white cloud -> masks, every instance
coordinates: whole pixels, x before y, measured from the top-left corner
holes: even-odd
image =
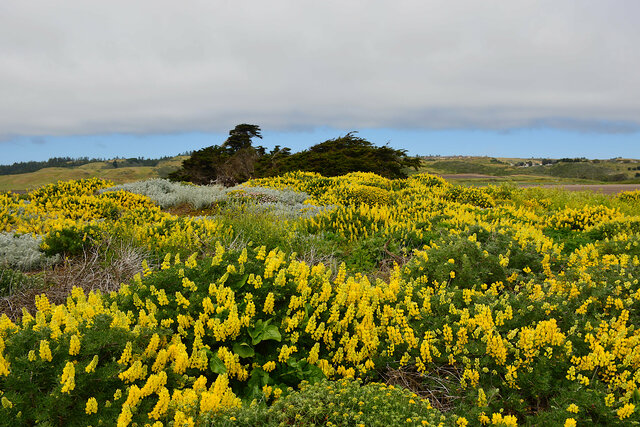
[[[0,3],[0,135],[61,135],[115,132],[148,133],[190,131],[225,131],[238,122],[251,122],[273,130],[327,125],[338,128],[386,127],[500,129],[533,126],[547,126],[616,131],[634,129],[640,124],[640,55],[635,44],[640,38],[640,2],[619,0],[501,1],[379,1],[189,1],[8,1]]]

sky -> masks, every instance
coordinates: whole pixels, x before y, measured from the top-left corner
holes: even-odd
[[[181,2],[158,0],[91,2],[76,0],[0,1],[0,164],[57,157],[159,157],[223,143],[229,130],[241,122],[261,126],[264,147],[287,146],[296,151],[354,130],[377,145],[386,144],[419,155],[484,155],[504,157],[640,157],[640,50],[636,49],[640,36],[640,2],[633,0],[595,0],[443,1],[384,0],[199,1]]]

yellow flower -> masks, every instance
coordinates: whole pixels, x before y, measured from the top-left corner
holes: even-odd
[[[11,409],[13,406],[12,402],[5,396],[4,395],[1,399],[2,407],[6,409]]]
[[[87,414],[97,413],[98,405],[97,400],[93,397],[92,397],[87,400],[85,408],[86,415]]]
[[[158,393],[158,401],[151,412],[147,413],[150,418],[158,420],[161,417],[167,412],[169,406],[170,400],[169,391],[163,387]]]
[[[124,404],[121,412],[119,415],[117,422],[117,427],[126,427],[131,423],[133,416],[133,415],[128,404]]]
[[[118,359],[118,364],[122,364],[123,365],[127,364],[130,360],[132,356],[132,344],[131,342],[127,342],[119,360]]]
[[[39,354],[41,359],[47,361],[52,361],[52,354],[49,346],[49,342],[46,340],[42,340],[40,341]]]
[[[564,427],[576,427],[576,420],[573,418],[568,418],[565,420]]]
[[[94,356],[91,361],[85,368],[85,372],[87,373],[91,373],[95,371],[95,369],[97,366],[99,359],[97,355],[94,355]]]
[[[77,334],[73,334],[70,340],[69,353],[69,355],[73,356],[79,354],[81,345],[80,340]]]
[[[635,407],[635,405],[631,403],[627,403],[621,408],[617,410],[617,414],[619,419],[622,420],[631,416],[631,415],[634,411]]]
[[[70,393],[75,387],[75,368],[73,362],[67,362],[63,370],[63,374],[62,374],[60,382],[63,386],[61,392],[70,394]]]
[[[274,294],[270,291],[265,299],[265,301],[263,307],[263,312],[267,313],[268,314],[273,314],[274,304]]]

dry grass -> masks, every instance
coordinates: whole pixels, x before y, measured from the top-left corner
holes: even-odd
[[[87,250],[80,256],[65,260],[60,264],[44,271],[42,275],[46,286],[21,289],[9,296],[0,299],[0,312],[15,320],[21,317],[23,308],[35,315],[35,295],[46,294],[51,303],[60,304],[66,303],[67,298],[74,287],[80,287],[87,293],[91,291],[99,291],[103,293],[108,293],[119,289],[121,283],[128,281],[137,273],[142,271],[141,264],[146,254],[140,249],[122,242],[105,241],[98,246]],[[106,263],[105,256],[108,252],[110,261]]]
[[[188,156],[176,156],[176,157],[160,161],[157,166],[134,166],[115,168],[110,167],[111,162],[96,162],[72,168],[44,168],[34,172],[9,175],[0,175],[0,191],[9,191],[34,189],[47,184],[62,180],[78,179],[95,177],[110,180],[117,184],[162,177],[180,167],[182,162]]]
[[[427,373],[422,373],[418,372],[415,366],[407,365],[407,366],[396,368],[387,367],[386,371],[380,373],[385,383],[389,385],[398,386],[402,387],[411,391],[423,399],[428,399],[433,407],[443,412],[451,410],[455,405],[455,401],[461,398],[457,393],[460,386],[461,375],[456,367],[447,365],[443,366],[435,367]]]

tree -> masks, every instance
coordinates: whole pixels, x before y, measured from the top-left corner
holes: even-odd
[[[169,174],[169,179],[176,181],[187,181],[202,185],[214,182],[229,186],[245,181],[253,177],[255,161],[265,149],[259,146],[257,150],[251,146],[251,139],[255,137],[262,138],[259,126],[248,124],[241,124],[229,131],[229,136],[222,146],[214,145],[193,152],[189,158],[183,161],[181,169]]]
[[[229,131],[229,138],[223,144],[232,155],[240,150],[251,147],[252,142],[251,139],[255,137],[262,139],[260,127],[256,125],[246,124],[241,124],[236,126],[233,130]]]
[[[420,163],[418,159],[407,156],[406,150],[398,150],[391,148],[387,145],[380,147],[375,146],[365,139],[356,136],[354,132],[350,132],[345,135],[313,146],[307,150],[292,155],[285,159],[280,172],[300,170],[320,173],[325,176],[337,176],[356,171],[367,172],[372,172],[388,178],[404,178],[408,175],[403,171],[409,167],[418,168]]]
[[[345,135],[313,146],[307,150],[292,155],[289,148],[277,146],[268,154],[263,146],[252,147],[251,138],[261,138],[260,129],[257,125],[241,124],[229,132],[229,138],[220,146],[212,146],[193,152],[188,160],[183,161],[182,168],[170,174],[169,178],[173,180],[188,181],[198,184],[216,183],[231,186],[253,178],[273,176],[296,170],[317,172],[325,176],[336,176],[358,171],[375,173],[388,178],[403,178],[407,176],[405,170],[409,167],[418,168],[420,163],[418,159],[407,156],[406,150],[396,150],[387,145],[378,147],[351,132]]]

